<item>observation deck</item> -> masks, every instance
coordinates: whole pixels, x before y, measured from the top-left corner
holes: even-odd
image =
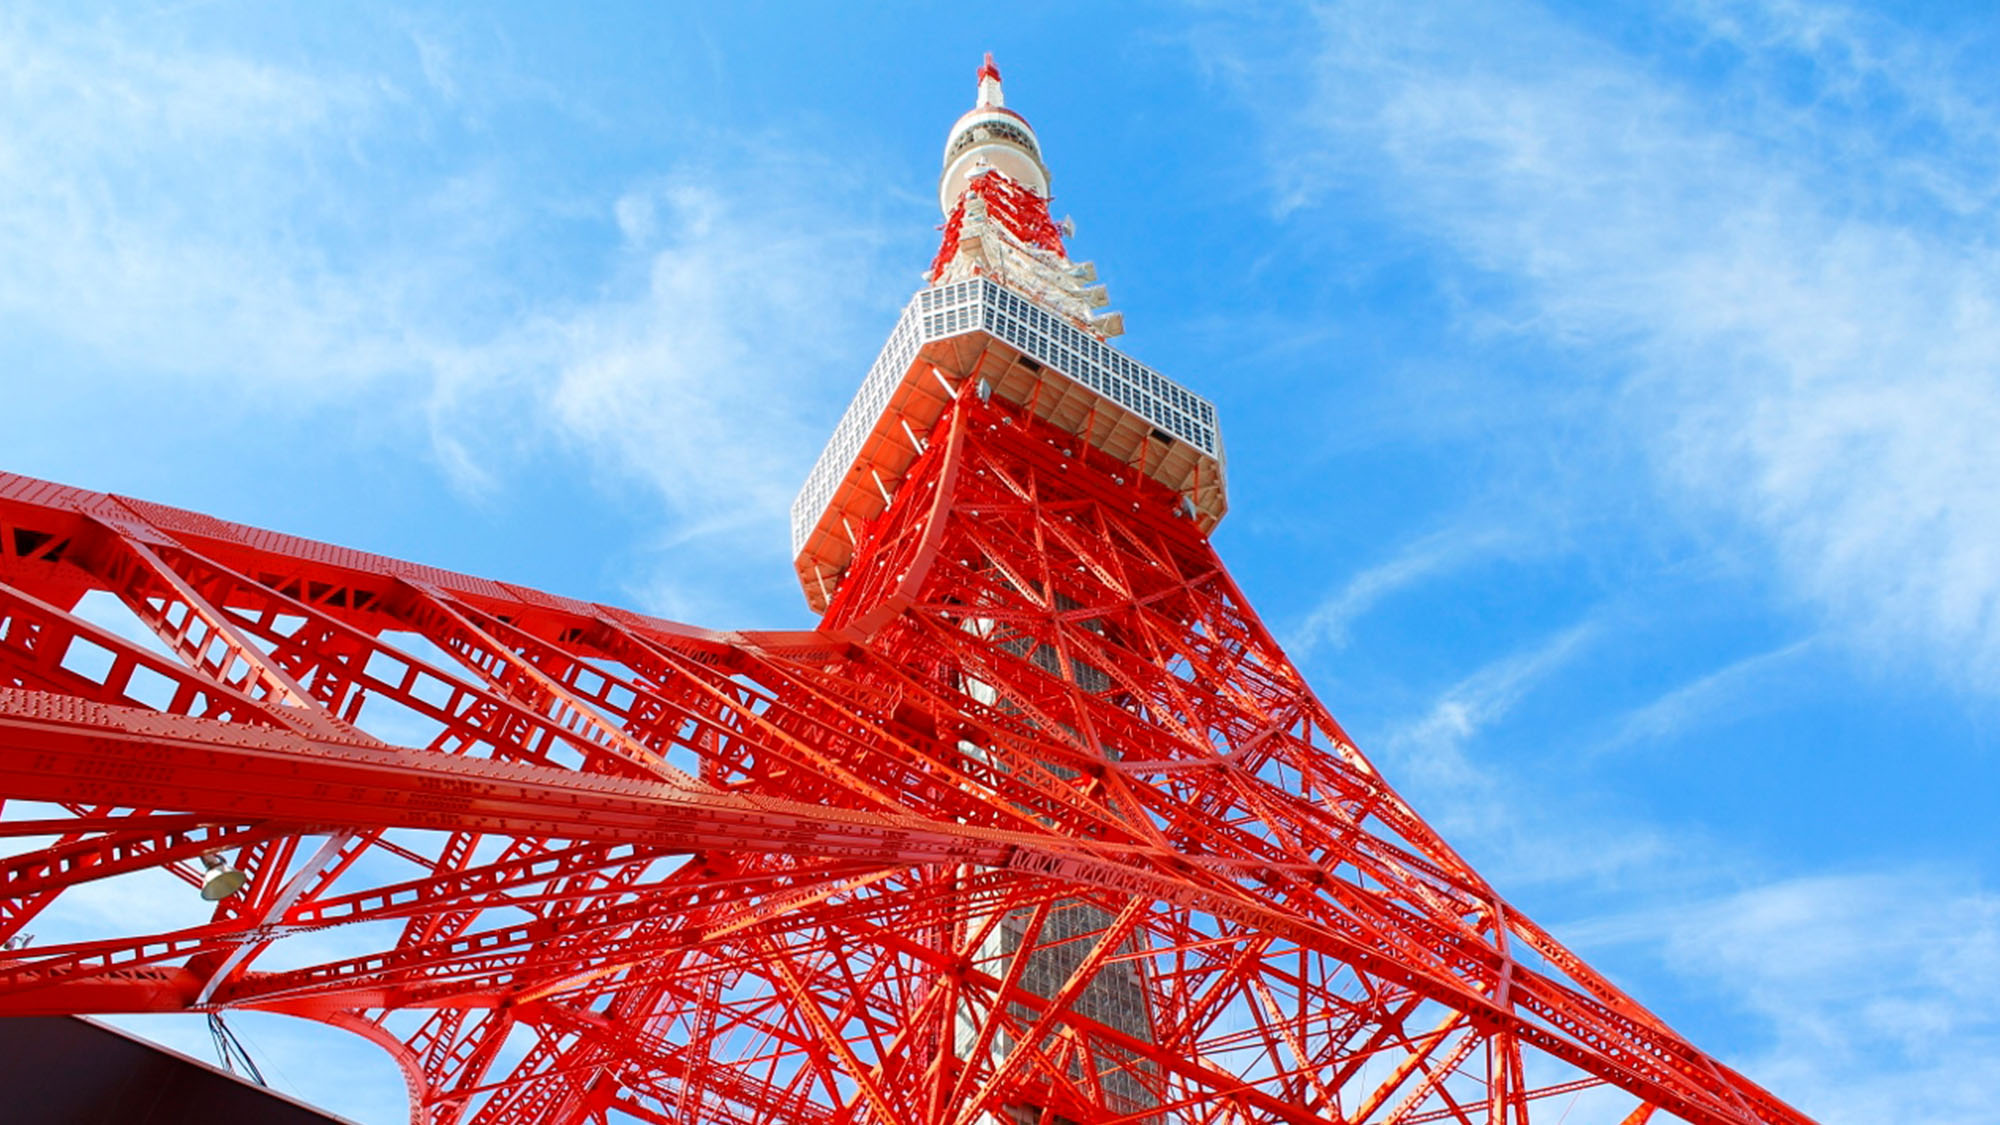
[[[1227,512],[1223,448],[1214,404],[990,277],[979,277],[921,289],[908,304],[791,506],[791,529],[795,566],[813,611],[823,613],[849,562],[865,525],[890,506],[931,429],[966,379],[984,380],[995,395],[1076,436],[1184,496],[1187,514],[1206,533]]]

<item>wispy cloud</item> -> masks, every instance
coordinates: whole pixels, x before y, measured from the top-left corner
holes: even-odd
[[[1286,647],[1302,659],[1322,643],[1339,649],[1347,644],[1350,626],[1387,598],[1432,579],[1447,575],[1507,547],[1513,537],[1497,529],[1451,528],[1414,540],[1388,559],[1355,573],[1338,589],[1317,605],[1298,626]]]
[[[1422,7],[1366,3],[1321,10],[1308,51],[1291,58],[1290,85],[1270,84],[1275,196],[1286,209],[1314,207],[1327,185],[1368,186],[1386,210],[1508,288],[1513,330],[1595,359],[1622,407],[1605,422],[1643,447],[1680,516],[1746,532],[1767,549],[1791,597],[1823,614],[1836,635],[1910,657],[1983,690],[2000,686],[2000,489],[2000,444],[2000,270],[1990,250],[2000,237],[1991,207],[2000,119],[1987,98],[1955,88],[1950,51],[1888,26],[1814,4],[1712,4],[1675,26],[1687,41],[1728,44],[1736,54],[1727,98],[1529,5]]]
[[[1691,994],[1743,1008],[1770,1021],[1770,1040],[1736,1045],[1737,1057],[1759,1080],[1829,1125],[1888,1121],[1945,1123],[1984,1120],[1992,1113],[1990,1065],[2000,1042],[2000,896],[1929,871],[1894,871],[1802,878],[1770,883],[1714,897],[1560,927],[1567,940],[1588,956],[1620,945],[1640,947],[1682,978]]]
[[[326,202],[314,151],[343,156],[392,106],[390,93],[362,76],[307,72],[228,52],[174,45],[161,27],[51,22],[21,12],[0,21],[0,71],[7,76],[9,110],[0,126],[0,190],[9,202],[0,216],[0,313],[57,338],[85,341],[102,360],[146,373],[222,372],[308,386],[332,377],[377,374],[399,368],[407,269],[379,260],[382,271],[329,269],[317,246],[295,239],[301,212]]]
[[[1761,698],[1769,698],[1770,683],[1816,646],[1816,639],[1808,638],[1736,660],[1679,685],[1624,715],[1600,750],[1609,751],[1639,743],[1669,739],[1719,716],[1740,717]]]
[[[827,429],[814,408],[826,406],[841,364],[851,364],[869,343],[857,326],[879,327],[891,311],[877,299],[885,240],[879,227],[857,223],[804,193],[744,190],[756,178],[824,184],[840,176],[835,166],[785,167],[774,153],[760,167],[681,177],[635,189],[620,197],[615,209],[632,249],[644,260],[644,287],[620,300],[602,303],[552,327],[562,353],[547,402],[572,437],[647,477],[680,515],[708,520],[766,518],[787,504]]]
[[[1502,738],[1509,717],[1531,694],[1546,687],[1605,638],[1608,627],[1600,614],[1544,637],[1526,647],[1482,665],[1439,693],[1427,708],[1385,731],[1369,752],[1430,822],[1471,857],[1484,873],[1512,892],[1531,884],[1573,884],[1623,878],[1636,871],[1654,870],[1662,856],[1699,849],[1694,833],[1683,831],[1672,841],[1657,825],[1605,815],[1573,785],[1548,786],[1541,750]]]
[[[462,351],[440,372],[433,411],[438,442],[471,488],[519,471],[521,449],[552,441],[581,453],[610,478],[639,482],[656,496],[666,516],[649,550],[674,558],[684,572],[728,576],[722,580],[652,575],[631,590],[647,607],[709,621],[742,616],[745,571],[788,584],[784,521],[789,502],[839,407],[903,293],[888,277],[884,231],[861,201],[869,194],[860,178],[830,162],[747,144],[705,164],[632,185],[605,208],[623,238],[610,282],[592,301],[553,307],[524,326]]]
[[[0,17],[0,62],[11,110],[1,122],[0,321],[124,378],[263,396],[275,411],[394,412],[427,422],[434,465],[467,496],[501,496],[560,450],[578,453],[617,491],[636,484],[657,498],[662,520],[653,551],[720,574],[747,550],[769,556],[758,570],[783,581],[784,508],[908,283],[888,277],[879,190],[811,141],[781,136],[718,136],[691,122],[654,164],[554,194],[504,144],[450,144],[422,162],[402,158],[430,134],[481,137],[498,100],[536,96],[533,85],[467,62],[448,28],[379,25],[380,69],[247,53],[135,17],[83,23],[22,15]],[[636,595],[674,589],[678,608],[729,615],[746,611],[739,577],[707,584],[634,578]],[[554,256],[566,264],[552,277],[527,265]],[[547,110],[589,115],[552,94]]]
[[[1470,784],[1482,775],[1465,757],[1465,747],[1490,724],[1504,717],[1527,693],[1582,652],[1599,631],[1597,624],[1587,620],[1548,637],[1532,647],[1484,665],[1442,693],[1426,713],[1389,734],[1384,748],[1399,757],[1416,775],[1450,784]]]

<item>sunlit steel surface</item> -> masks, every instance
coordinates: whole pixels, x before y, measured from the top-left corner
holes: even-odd
[[[1223,505],[1213,408],[1169,384],[1092,382],[1110,328],[1091,271],[1068,263],[1042,195],[960,152],[946,170],[963,179],[927,293],[897,327],[890,391],[851,410],[829,465],[878,493],[866,511],[815,475],[799,572],[823,618],[811,632],[719,632],[24,477],[0,476],[0,939],[0,1015],[260,1009],[324,1021],[370,1038],[403,1067],[415,1122],[1160,1122],[1642,1122],[1658,1113],[1701,1124],[1804,1123],[1804,1117],[1683,1039],[1503,900],[1378,774],[1309,689],[1232,581],[1207,537]],[[135,911],[82,940],[21,944],[24,928],[96,881],[178,877],[172,902],[195,908],[208,855],[249,877],[238,892],[175,921]],[[914,369],[929,406],[895,409]],[[980,73],[982,105],[999,104],[991,61]],[[896,459],[866,445],[884,432],[902,443]],[[1023,144],[988,128],[978,145]]]

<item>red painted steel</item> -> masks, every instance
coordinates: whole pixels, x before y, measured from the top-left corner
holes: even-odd
[[[1508,905],[1386,784],[1307,688],[1172,494],[1081,441],[967,387],[941,418],[892,504],[870,528],[818,631],[721,633],[26,478],[0,475],[0,836],[0,937],[13,937],[86,884],[167,870],[196,888],[201,854],[219,854],[253,881],[198,923],[154,929],[143,916],[87,939],[0,952],[0,1014],[268,1009],[350,1028],[388,1049],[406,1074],[416,1122],[976,1122],[980,1121],[1341,1122],[1644,1120],[1652,1110],[1698,1123],[1805,1122],[1805,1118],[1681,1038]],[[335,936],[340,955],[278,959],[292,934]],[[1144,1012],[1121,1023],[1091,1006],[1112,979]],[[124,632],[78,613],[91,591],[130,617]]]
[[[1244,600],[1179,497],[1083,437],[1053,427],[965,377],[881,515],[864,528],[817,631],[722,633],[251,528],[160,505],[0,473],[0,1016],[256,1009],[320,1020],[383,1046],[403,1071],[417,1125],[571,1122],[1149,1122],[1525,1123],[1545,1106],[1557,1120],[1805,1123],[1805,1118],[1685,1041],[1502,900],[1380,777],[1310,691]],[[177,924],[132,916],[75,941],[28,943],[37,918],[79,928],[69,897],[168,873],[192,905],[206,861],[248,873],[248,888]],[[1065,258],[1046,199],[994,170],[971,179],[946,224],[934,277],[958,254],[968,201],[1025,245]]]
[[[967,206],[975,198],[985,203],[988,214],[1024,244],[1046,251],[1060,259],[1067,259],[1061,231],[1050,214],[1048,201],[998,171],[989,171],[972,178],[943,226],[941,245],[926,276],[936,279],[959,252]]]

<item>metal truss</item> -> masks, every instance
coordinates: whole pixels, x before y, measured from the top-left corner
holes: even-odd
[[[181,925],[157,926],[140,912],[78,940],[10,944],[0,956],[0,1014],[261,1010],[325,1021],[381,1044],[404,1071],[415,1122],[789,1122],[1524,1123],[1534,1120],[1800,1124],[1807,1119],[1680,1037],[1499,897],[1387,784],[1308,689],[1171,492],[1093,447],[967,385],[939,419],[888,508],[861,534],[819,630],[720,633],[27,478],[0,476],[0,938],[14,938],[93,883],[177,876],[194,903],[206,855],[249,875],[248,887]]]

